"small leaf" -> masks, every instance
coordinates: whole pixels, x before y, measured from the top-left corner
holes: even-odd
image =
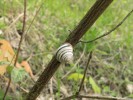
[[[96,83],[92,77],[90,75],[89,79],[90,85],[91,83],[92,89],[93,89],[95,93],[101,93],[101,89],[100,88]]]
[[[13,81],[16,82],[22,81],[24,78],[24,77],[28,75],[25,71],[24,68],[19,68],[19,69],[15,67],[14,67],[12,71],[11,72],[11,76]]]
[[[75,73],[73,73],[69,75],[67,79],[69,80],[80,81],[78,80],[83,78],[83,74]],[[87,78],[85,78],[85,82],[87,82]]]
[[[12,66],[7,66],[6,69],[9,74],[11,74],[12,71],[14,67]]]

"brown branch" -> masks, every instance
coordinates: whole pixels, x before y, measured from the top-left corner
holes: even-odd
[[[77,93],[75,94],[79,95],[80,92],[83,86],[83,85],[85,78],[88,67],[92,57],[92,50],[89,55],[86,67],[84,71],[84,75],[81,82],[80,87]]]
[[[105,10],[111,3],[114,0],[97,0],[93,6],[91,8],[80,22],[78,26],[74,29],[68,37],[65,42],[68,42],[74,46],[78,43],[79,40],[87,31],[94,23]],[[34,100],[38,97],[40,93],[43,89],[44,87],[49,81],[58,68],[59,68],[60,62],[57,61],[55,56],[54,55],[52,59],[49,63],[46,68],[40,76],[36,83],[35,84],[31,89],[29,93],[26,98],[26,100]]]
[[[124,18],[121,22],[117,24],[114,28],[100,36],[92,40],[86,41],[81,40],[78,42],[86,43],[90,43],[95,41],[108,35],[114,31],[120,26],[123,24],[126,19],[130,16],[133,11],[133,8]]]
[[[15,67],[18,59],[18,58],[21,46],[24,35],[26,23],[26,1],[28,0],[24,0],[24,10],[23,23],[22,32],[21,37],[19,43],[18,49],[16,55],[16,57],[14,65]]]
[[[14,63],[14,65],[15,67],[18,59],[18,57],[19,53],[22,42],[23,38],[23,36],[25,29],[26,21],[25,23],[26,19],[26,2],[27,4],[26,0],[24,0],[24,12],[23,21],[22,34],[20,40],[19,45],[16,56]],[[11,80],[11,73],[9,73],[9,79],[8,86],[7,87],[4,95],[3,100],[5,100],[6,96],[10,86]]]
[[[84,96],[86,95],[73,95],[71,96],[60,100],[70,100],[76,98],[82,98],[95,99],[108,100],[132,100],[130,99],[117,97],[107,96],[102,96],[90,95]]]
[[[11,81],[11,73],[9,71],[9,79],[6,90],[3,97],[3,100],[5,100],[7,94]],[[14,55],[11,61],[8,66],[11,66],[12,63],[14,58],[15,58],[15,55]]]

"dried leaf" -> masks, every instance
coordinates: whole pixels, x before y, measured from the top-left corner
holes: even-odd
[[[5,40],[0,40],[0,62],[11,62],[15,54],[9,42]],[[6,71],[7,65],[9,64],[5,64],[1,65],[0,63],[0,75],[3,75]],[[13,63],[13,62],[12,61],[12,63]]]
[[[13,65],[15,59],[14,55],[15,57],[15,54],[12,47],[11,46],[9,42],[3,39],[4,40],[0,40],[0,62],[4,62],[3,61],[11,63]],[[31,77],[32,79],[34,76],[30,67],[30,66],[27,61],[23,61],[20,65],[17,61],[16,68],[21,68],[21,66],[23,66],[25,70]],[[0,75],[2,75],[7,71],[11,73],[12,69],[13,68],[9,69],[11,68],[7,65],[10,65],[8,64],[1,65],[0,63]]]
[[[22,61],[20,65],[23,66],[26,72],[30,74],[28,75],[32,76],[30,77],[34,79],[34,76],[30,66],[27,61]]]

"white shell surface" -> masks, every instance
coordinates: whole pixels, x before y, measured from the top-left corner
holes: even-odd
[[[57,49],[56,54],[56,58],[59,62],[68,63],[72,62],[73,58],[73,48],[71,44],[70,43],[66,43],[62,45]]]

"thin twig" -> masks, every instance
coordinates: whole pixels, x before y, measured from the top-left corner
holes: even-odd
[[[6,90],[3,97],[3,100],[5,100],[9,87],[11,83],[11,73],[9,73],[9,82],[8,82]],[[15,56],[16,55],[14,55],[11,61],[8,66],[11,66],[12,63]]]
[[[86,67],[84,71],[84,75],[81,82],[80,87],[77,93],[76,93],[78,96],[83,86],[84,81],[86,76],[87,69],[91,60],[92,56],[92,50],[89,55]]]
[[[23,21],[22,34],[20,40],[19,45],[16,56],[14,63],[14,65],[15,67],[18,59],[18,57],[19,53],[22,42],[23,38],[23,36],[25,29],[26,21],[25,23],[26,19],[26,0],[24,0],[24,12]],[[9,89],[11,81],[11,73],[9,73],[9,80],[8,85],[6,89],[6,91],[4,95],[3,100],[5,100],[5,98]]]
[[[25,38],[25,34],[26,35],[33,24],[33,23],[39,12],[43,5],[43,3],[42,3],[36,12],[36,13],[29,26],[24,35]]]
[[[114,31],[121,25],[122,25],[125,20],[130,16],[133,11],[133,8],[124,18],[121,22],[117,24],[114,28],[100,36],[92,40],[86,41],[81,40],[78,42],[86,43],[90,43],[95,41],[99,39],[108,35]]]
[[[78,97],[83,98],[89,98],[96,99],[100,99],[104,100],[102,99],[111,100],[128,100],[130,99],[117,97],[107,96],[101,96],[89,95],[88,96],[82,95],[78,95]]]
[[[89,95],[85,96],[87,95],[73,95],[71,96],[60,100],[70,100],[76,98],[85,98],[94,99],[107,100],[130,100],[132,99],[118,97],[107,96],[103,96]]]
[[[14,25],[15,25],[16,22],[22,17],[24,13],[22,13],[18,15],[9,26],[8,28],[10,28]]]
[[[26,23],[26,0],[24,0],[24,11],[23,22],[22,33],[19,44],[18,49],[16,54],[16,58],[14,64],[15,65],[16,65],[18,58],[19,53],[21,46],[24,35]]]

